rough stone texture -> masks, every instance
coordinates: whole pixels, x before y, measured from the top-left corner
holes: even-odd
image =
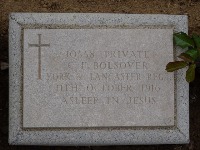
[[[166,128],[157,127],[155,128],[136,128],[132,127],[124,128],[120,127],[116,128],[110,128],[106,126],[115,126],[111,124],[106,124],[105,128],[67,128],[63,129],[49,128],[38,128],[33,130],[24,128],[25,127],[51,127],[55,124],[50,124],[43,126],[42,125],[26,124],[28,122],[21,118],[26,117],[23,108],[30,108],[30,106],[26,104],[26,98],[23,94],[23,87],[28,79],[26,79],[26,66],[24,70],[21,63],[22,57],[22,31],[26,32],[30,29],[23,29],[33,26],[33,24],[39,28],[45,24],[46,28],[50,28],[52,25],[59,26],[73,25],[90,26],[104,26],[102,25],[111,26],[122,26],[126,27],[133,26],[139,27],[144,25],[161,27],[168,26],[173,26],[175,32],[180,31],[187,32],[187,16],[155,15],[135,15],[101,14],[11,14],[10,19],[10,97],[9,140],[10,144],[22,144],[45,145],[111,145],[140,144],[144,144],[185,143],[189,142],[188,101],[188,85],[184,79],[184,70],[178,71],[175,76],[176,80],[175,87],[175,118],[176,122],[174,128],[167,128],[168,126],[172,125],[167,120]],[[180,54],[180,50],[176,47],[175,54],[176,55]],[[78,127],[88,127],[92,125],[82,124]],[[153,125],[162,126],[161,122],[158,122]],[[22,71],[24,74],[24,82],[22,82]],[[45,44],[49,42],[47,37],[47,41],[41,41],[46,43]],[[46,47],[41,50],[46,52]],[[24,51],[26,48],[26,42],[24,45]],[[35,79],[31,77],[30,82]],[[120,126],[125,126],[125,122],[124,124],[120,124]],[[34,47],[33,51],[37,51]],[[154,30],[158,32],[158,29]],[[32,41],[35,43],[38,41]],[[37,62],[37,59],[33,60]],[[38,71],[32,71],[35,73]],[[33,77],[37,77],[34,74]],[[150,121],[146,122],[150,124]],[[131,124],[127,125],[131,127]],[[169,108],[173,110],[172,107]]]

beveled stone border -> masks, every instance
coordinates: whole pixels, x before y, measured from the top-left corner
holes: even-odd
[[[26,25],[21,25],[21,54],[22,58],[21,61],[22,79],[21,77],[22,88],[21,92],[22,98],[20,101],[21,105],[21,126],[22,130],[33,130],[31,131],[38,130],[67,130],[84,129],[86,130],[91,129],[96,130],[94,129],[99,129],[101,130],[107,128],[120,130],[121,129],[144,129],[142,130],[151,129],[173,129],[177,128],[176,106],[176,98],[174,101],[174,125],[170,126],[132,126],[134,127],[128,126],[122,126],[124,127],[116,126],[110,126],[100,127],[102,126],[94,127],[23,127],[23,102],[24,104],[23,93],[24,89],[23,82],[23,78],[24,74],[23,70],[24,66],[23,62],[24,52],[23,46],[24,38],[24,29],[122,29],[120,28],[127,29],[174,29],[174,26],[150,26],[147,25],[143,26],[124,26],[126,25],[118,26],[106,26],[102,25],[94,26],[83,26],[75,25],[75,28],[74,26],[66,25],[44,25],[28,24],[24,24]],[[174,89],[174,97],[176,97],[176,89]],[[176,82],[176,77],[174,80],[174,85]],[[176,53],[174,49],[174,57]]]
[[[71,13],[67,14],[35,13],[13,13],[10,15],[9,36],[9,61],[10,59],[9,66],[10,70],[9,75],[10,86],[9,103],[9,144],[50,145],[111,145],[154,144],[189,143],[189,117],[188,100],[189,88],[184,78],[184,69],[177,72],[177,77],[175,87],[177,90],[175,107],[177,106],[176,114],[177,118],[177,128],[149,128],[148,130],[141,128],[119,128],[107,127],[100,129],[95,127],[95,131],[93,128],[76,128],[61,130],[51,129],[53,130],[24,130],[21,123],[22,113],[22,109],[21,105],[23,84],[21,79],[23,78],[22,71],[23,73],[22,58],[23,56],[21,52],[23,38],[19,38],[22,34],[22,27],[31,26],[36,26],[41,27],[41,25],[49,27],[50,26],[74,25],[90,27],[93,26],[138,26],[136,27],[145,26],[174,26],[174,31],[177,32],[182,31],[187,33],[187,17],[179,15],[148,15],[126,14],[81,14]],[[176,55],[180,54],[180,49],[176,47]]]

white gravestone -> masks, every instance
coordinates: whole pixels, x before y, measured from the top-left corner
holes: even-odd
[[[185,82],[183,70],[173,73],[167,73],[164,68],[168,62],[173,61],[180,52],[180,49],[173,47],[173,33],[181,31],[187,32],[187,16],[153,15],[131,15],[109,14],[32,14],[14,13],[10,15],[10,89],[10,119],[9,140],[10,144],[51,145],[112,145],[135,144],[154,144],[189,143],[188,102],[188,84]]]

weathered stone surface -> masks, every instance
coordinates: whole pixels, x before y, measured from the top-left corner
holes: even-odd
[[[155,15],[131,15],[97,14],[25,14],[11,14],[10,19],[10,119],[9,140],[10,144],[71,145],[102,145],[125,144],[146,144],[183,143],[188,142],[189,137],[188,108],[188,85],[184,79],[184,70],[177,71],[177,74],[165,72],[165,67],[168,62],[173,60],[180,52],[179,48],[173,49],[172,33],[179,31],[187,32],[187,17],[183,16]]]
[[[109,29],[24,29],[24,81],[23,96],[24,94],[23,105],[23,127],[89,127],[124,126],[165,126],[174,125],[174,79],[173,74],[166,73],[165,67],[168,62],[173,60],[173,44],[172,39],[173,29]],[[40,53],[37,44],[41,43]],[[34,45],[29,43],[37,43]]]

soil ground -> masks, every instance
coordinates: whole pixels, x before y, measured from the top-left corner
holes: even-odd
[[[189,34],[196,33],[200,35],[200,0],[0,0],[0,61],[8,62],[8,17],[10,12],[63,12],[106,13],[122,13],[145,14],[183,14],[188,15],[189,19]],[[55,147],[25,146],[9,146],[8,143],[8,70],[0,71],[0,150],[62,150],[66,149],[73,150],[129,150],[200,150],[200,116],[198,116],[200,113],[200,69],[197,69],[196,78],[194,82],[190,84],[190,140],[191,138],[190,144],[178,145],[160,145],[138,146],[125,146],[85,147]]]

